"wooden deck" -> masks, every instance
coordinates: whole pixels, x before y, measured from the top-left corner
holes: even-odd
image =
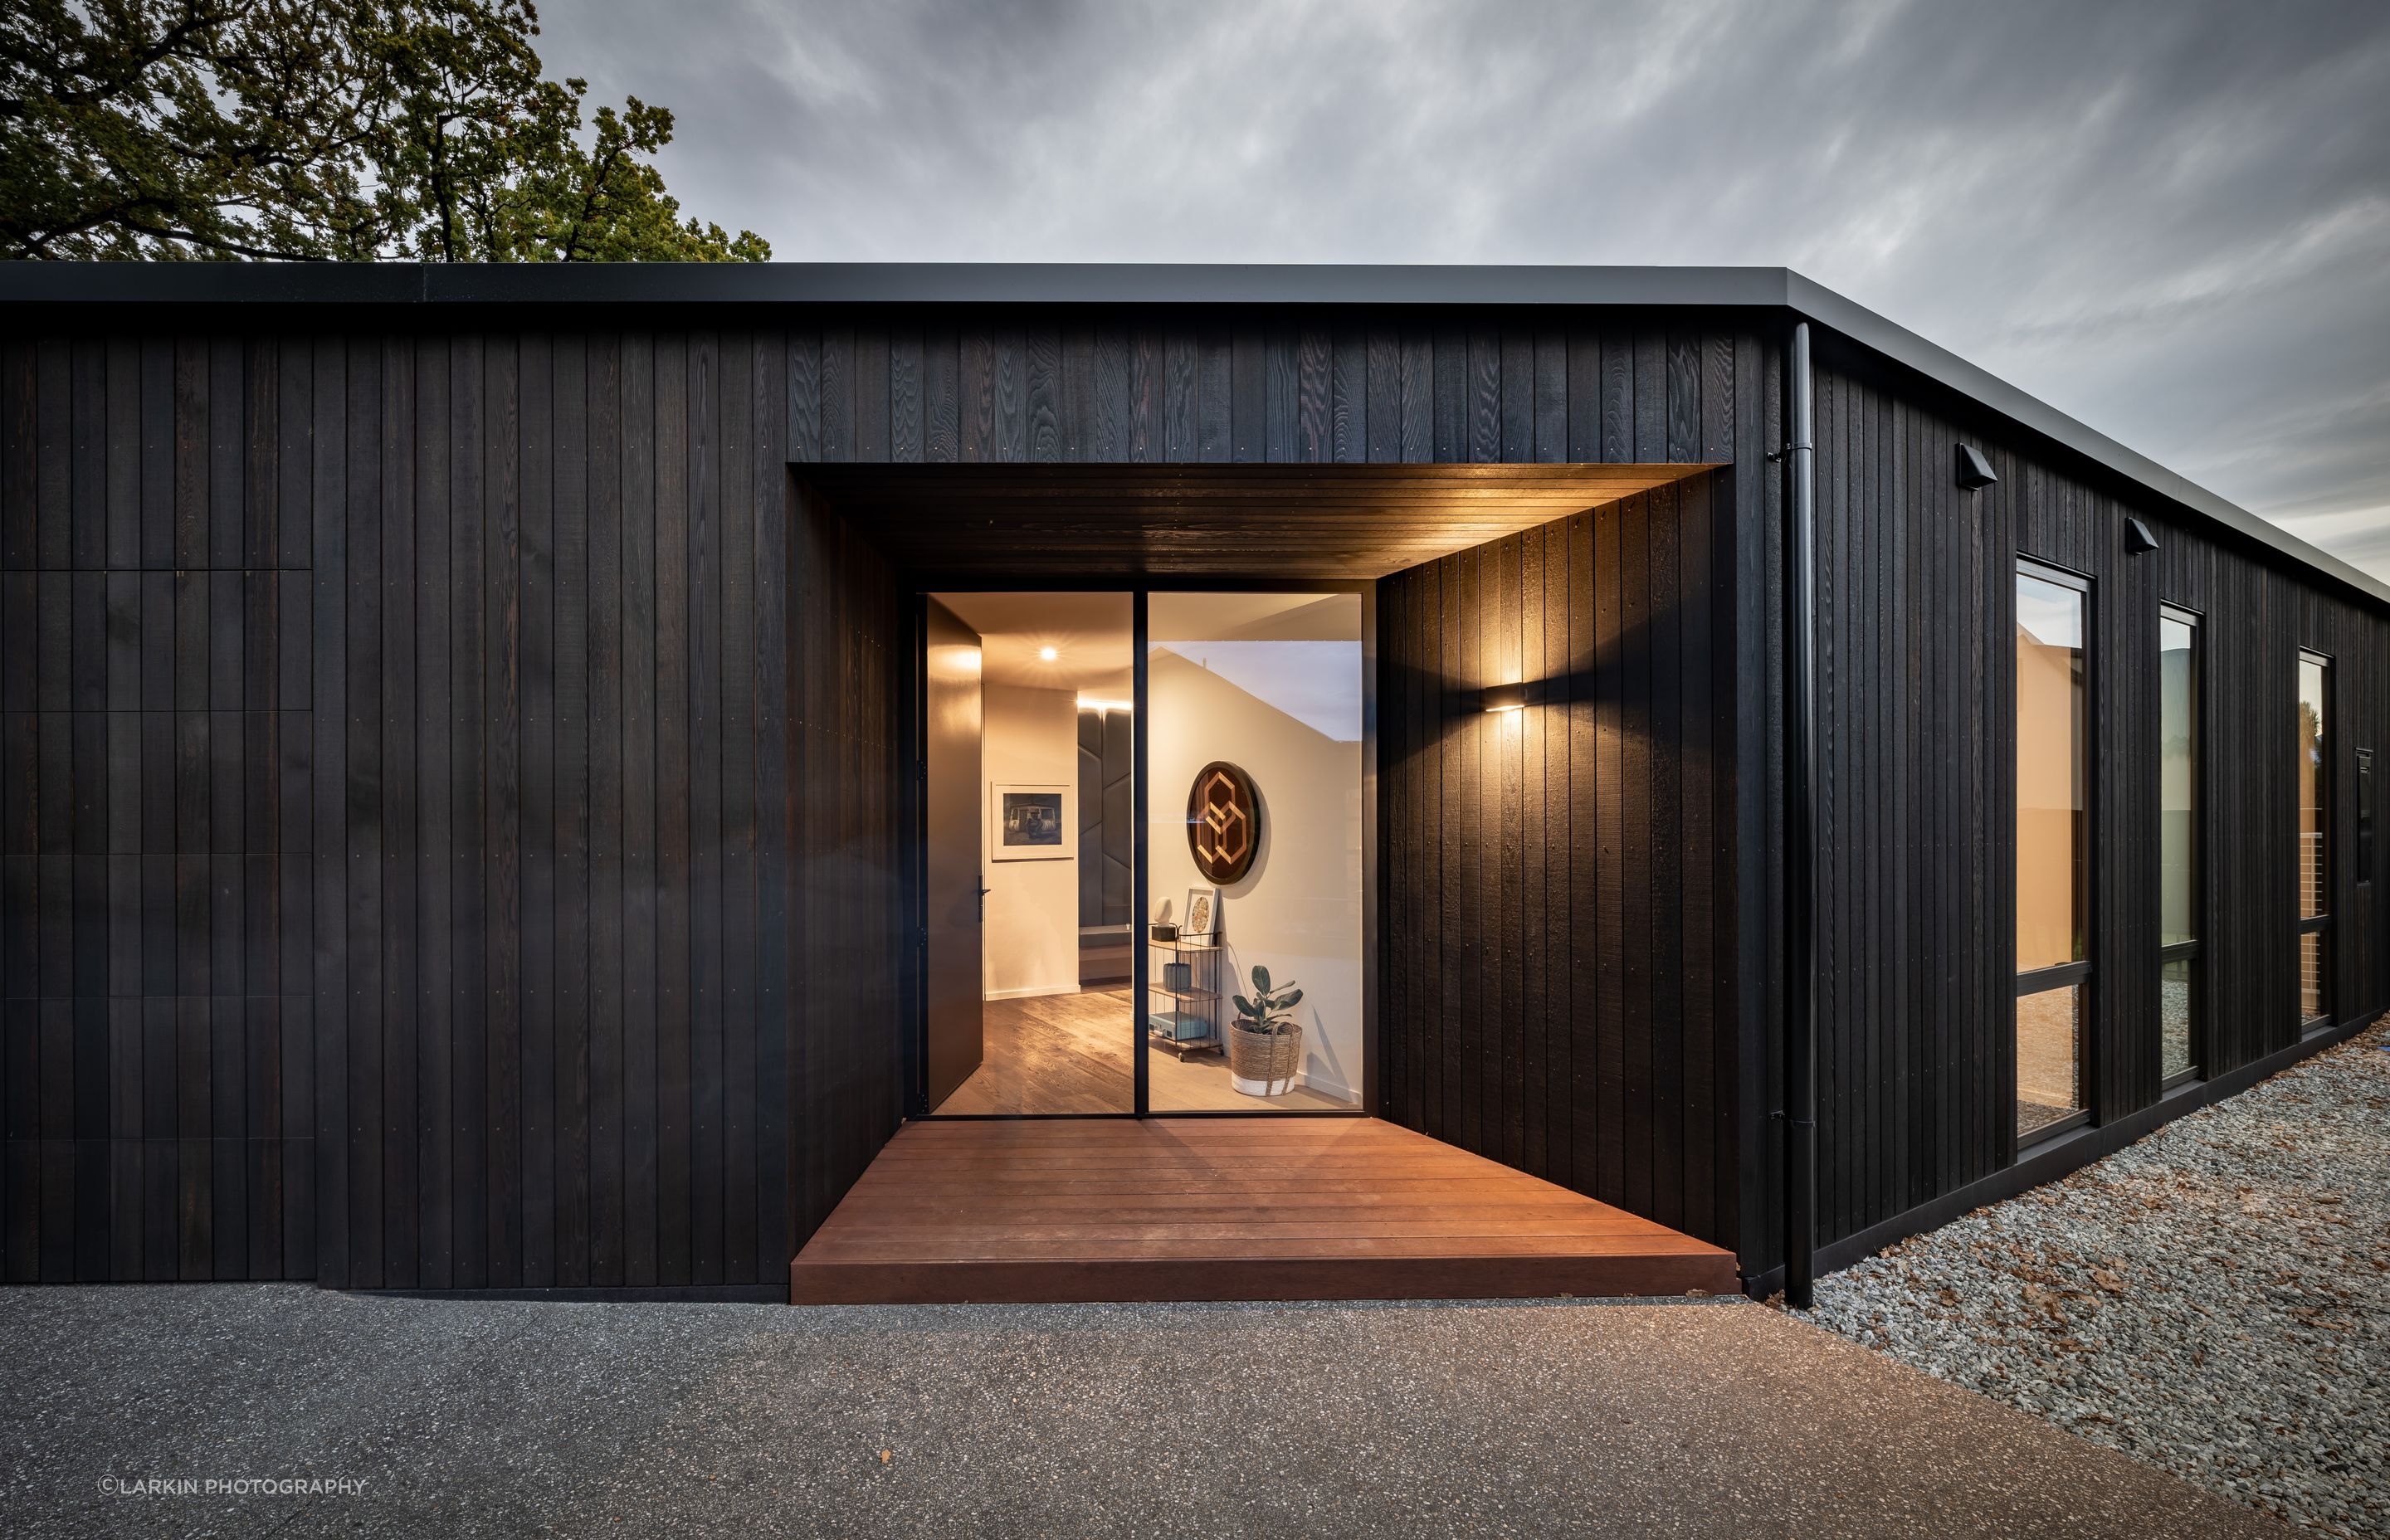
[[[902,1128],[790,1264],[792,1303],[1467,1298],[1723,1293],[1740,1287],[1730,1252],[1428,1137],[1374,1119],[1152,1119],[1141,1120],[914,1122]]]

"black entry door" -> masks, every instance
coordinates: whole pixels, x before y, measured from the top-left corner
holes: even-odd
[[[981,801],[983,712],[980,636],[935,598],[926,599],[924,789],[927,1046],[925,1057],[926,1106],[933,1110],[979,1068],[983,1059],[983,841]]]

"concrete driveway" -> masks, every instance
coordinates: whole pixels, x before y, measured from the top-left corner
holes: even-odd
[[[298,1286],[46,1288],[0,1291],[0,1530],[16,1536],[388,1534],[1270,1535],[2251,1535],[2289,1533],[2244,1508],[1748,1302],[842,1308],[520,1303],[351,1297]],[[241,1491],[181,1490],[209,1481],[263,1482]]]

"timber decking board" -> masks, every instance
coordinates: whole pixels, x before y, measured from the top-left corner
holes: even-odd
[[[1514,1297],[1727,1291],[1738,1286],[1732,1256],[1721,1249],[1394,1124],[1368,1118],[1253,1118],[1072,1121],[932,1121],[906,1123],[800,1252],[790,1269],[792,1303]]]

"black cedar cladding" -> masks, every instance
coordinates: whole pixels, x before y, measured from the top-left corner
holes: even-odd
[[[1736,1145],[1732,1117],[1716,1115],[1715,1064],[1735,1058],[1733,1012],[1718,1010],[1713,980],[1732,974],[1733,916],[1706,910],[1690,924],[1686,906],[1715,879],[1687,874],[1682,852],[1715,859],[1709,798],[1732,792],[1715,746],[1731,741],[1735,702],[1725,602],[1713,595],[1713,474],[1382,579],[1379,586],[1383,831],[1389,922],[1410,927],[1410,940],[1391,949],[1381,1005],[1381,1052],[1404,1072],[1382,1077],[1384,1115],[1590,1193],[1644,1210],[1691,1233],[1731,1242]],[[1543,699],[1516,712],[1486,712],[1473,698],[1484,682],[1540,681]]]
[[[1777,906],[1773,748],[1782,727],[1773,333],[1718,313],[968,309],[752,314],[721,329],[626,329],[601,313],[519,330],[348,331],[304,316],[248,335],[197,309],[135,328],[0,340],[0,967],[10,1107],[1,1232],[8,1277],[311,1277],[338,1287],[741,1286],[766,1291],[898,1118],[898,571],[791,469],[818,462],[1698,462],[1725,468],[1386,575],[1379,587],[1380,1113],[1738,1248],[1754,1272],[1776,1261]],[[2153,624],[2159,603],[2202,614],[2207,722],[2286,722],[2299,648],[2333,657],[2338,798],[2390,709],[2377,609],[1844,346],[1819,379],[1825,998],[1824,1242],[1857,1236],[2002,1171],[2010,1158],[2011,592],[2020,554],[2090,578],[2098,755],[2091,1086],[2103,1124],[2155,1105]],[[2298,1044],[2282,819],[2288,763],[2256,732],[2208,743],[2201,815],[2204,1068],[2225,1075]],[[2390,957],[2344,806],[2332,957],[2344,1019],[2384,1004]],[[1533,675],[1544,698],[1506,723],[1478,709],[1476,687]],[[2001,481],[1973,494],[1949,484],[1948,444],[1978,443]],[[2125,553],[2128,512],[2157,531],[2156,552]]]

